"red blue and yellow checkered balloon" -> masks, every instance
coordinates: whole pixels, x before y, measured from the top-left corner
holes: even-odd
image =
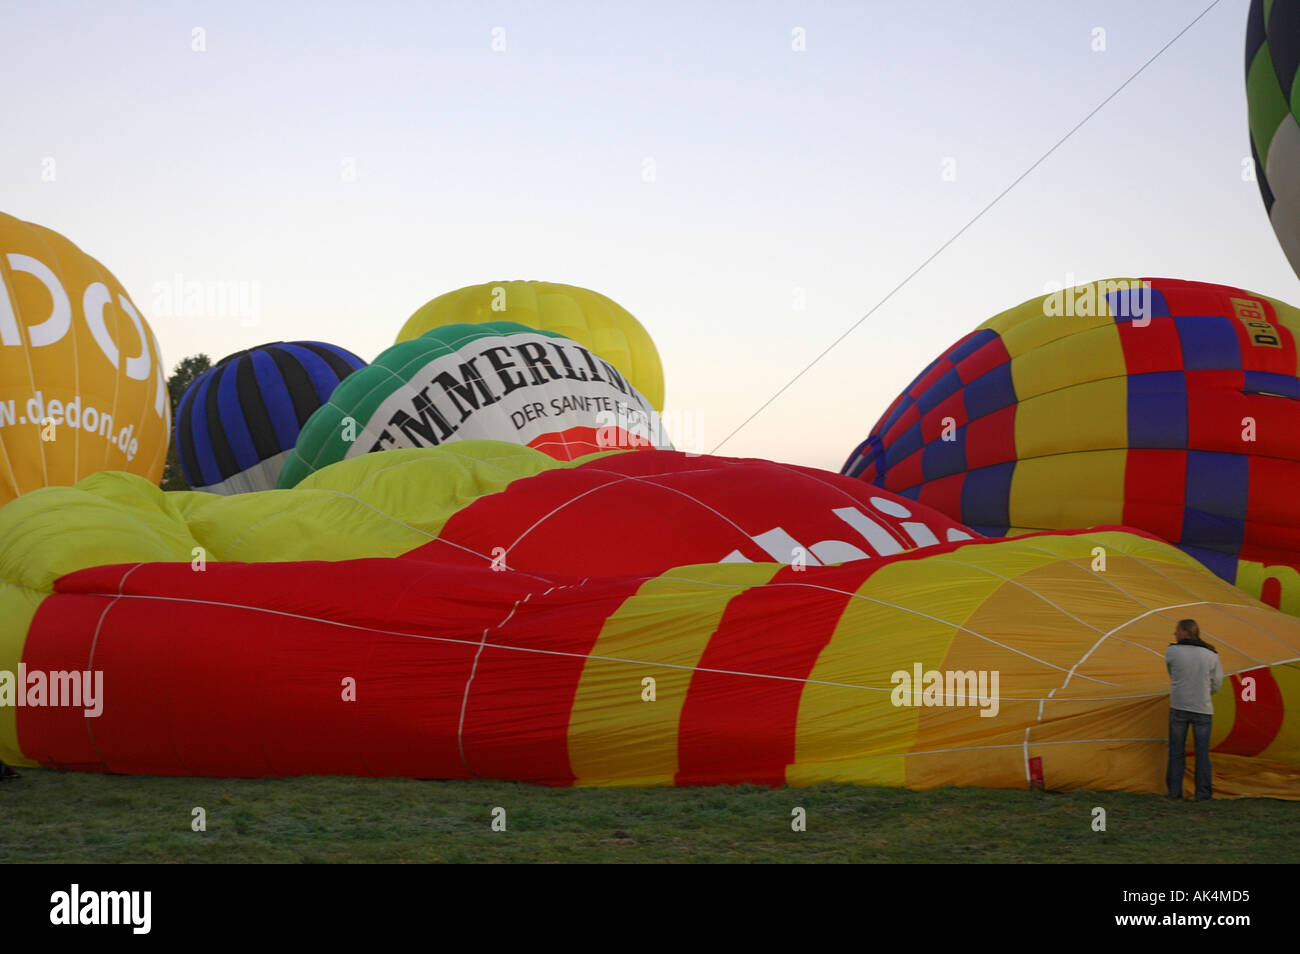
[[[1149,531],[1175,544],[1226,580],[1293,614],[1300,614],[1300,426],[1300,392],[1296,344],[1300,311],[1274,299],[1229,286],[1169,279],[1118,279],[1077,286],[1032,300],[992,318],[944,352],[897,398],[845,464],[843,472],[923,502],[990,536],[1014,536],[1031,531],[1122,524]]]

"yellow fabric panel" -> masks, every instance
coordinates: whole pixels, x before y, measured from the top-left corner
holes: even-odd
[[[673,785],[678,766],[678,729],[682,710],[695,668],[730,601],[749,586],[767,582],[781,567],[775,564],[713,564],[678,568],[664,576],[648,580],[605,623],[584,669],[573,704],[568,739],[570,761],[577,785]],[[644,701],[642,679],[655,679],[655,701]]]
[[[992,329],[1002,336],[1010,355],[1014,357],[1038,345],[1081,330],[1113,323],[1106,297],[1108,293],[1121,289],[1138,287],[1139,278],[1117,278],[1080,284],[1027,301],[994,316],[980,325],[979,329]]]
[[[1127,450],[1111,450],[1049,456],[1017,461],[1012,478],[1008,504],[1010,522],[1016,526],[1043,529],[1061,529],[1122,523]]]
[[[1231,797],[1268,797],[1287,800],[1297,800],[1297,788],[1294,768],[1273,765],[1255,758],[1216,753],[1212,756],[1214,775],[1214,792],[1216,799]],[[1188,790],[1185,786],[1185,797]]]
[[[1043,297],[1022,302],[1015,306],[997,314],[982,323],[977,330],[992,329],[1004,338],[1007,331],[1036,318],[1043,317]],[[1013,357],[1021,351],[1012,353]]]
[[[1094,529],[1081,532],[1057,534],[1041,534],[1037,540],[1020,542],[1042,549],[1047,549],[1069,560],[1091,559],[1093,547],[1101,546],[1147,566],[1149,572],[1161,574],[1184,574],[1183,579],[1192,584],[1202,579],[1205,569],[1198,561],[1162,540],[1118,529]],[[1241,600],[1234,587],[1225,585],[1225,592],[1235,593],[1241,603],[1252,604],[1250,600]]]
[[[1031,731],[1025,758],[1041,758],[1044,784],[1050,791],[1066,791],[1083,788],[1099,791],[1125,791],[1140,794],[1157,794],[1163,792],[1167,753],[1168,694],[1163,698],[1156,698],[1068,707],[1061,705],[1052,707],[1051,715]]]
[[[1262,759],[1267,759],[1294,766],[1300,762],[1300,661],[1272,666],[1271,672],[1281,691],[1284,702],[1284,713],[1282,725],[1272,743],[1258,755]]]
[[[921,708],[893,705],[894,672],[912,673],[915,662],[930,669],[945,657],[955,630],[999,582],[980,570],[945,566],[945,586],[935,587],[935,567],[927,561],[897,561],[875,573],[850,601],[832,637],[817,660],[801,700],[798,717],[795,764],[787,769],[787,779],[794,785],[853,778],[865,784],[904,785],[908,766],[901,754],[913,750]]]
[[[1114,530],[1064,536],[1041,536],[1018,541],[1019,547],[987,553],[971,546],[929,559],[931,565],[964,558],[1014,579],[996,590],[969,619],[966,628],[1008,648],[1004,651],[965,632],[956,634],[943,669],[998,669],[1003,694],[996,718],[984,720],[967,708],[925,708],[918,725],[918,745],[937,754],[908,760],[908,787],[958,784],[1007,786],[1028,785],[1028,759],[1041,757],[1047,788],[1061,790],[1080,787],[1160,792],[1166,751],[1169,684],[1162,657],[1175,621],[1192,614],[1219,647],[1228,671],[1253,667],[1258,657],[1300,646],[1300,626],[1261,606],[1170,547]],[[1108,556],[1105,571],[1092,572],[1092,547],[1105,546]],[[1215,719],[1215,741],[1231,731],[1231,719]],[[1233,791],[1249,795],[1251,787],[1239,778]],[[1041,554],[1037,568],[1026,552],[1031,546]],[[1227,689],[1215,701],[1232,703]]]
[[[1215,694],[1211,699],[1214,709],[1210,746],[1212,750],[1228,737],[1233,727],[1237,714],[1238,700],[1235,695],[1229,672],[1225,668],[1225,678],[1219,693]],[[1225,717],[1219,717],[1221,710]],[[1165,712],[1170,707],[1166,703]],[[1189,734],[1189,743],[1192,741]]]
[[[1099,639],[1107,619],[1126,620],[1133,609],[1133,600],[1100,589],[1084,558],[1093,544],[1085,539],[1055,539],[1047,546],[1036,546],[1037,539],[989,554],[967,548],[937,559],[944,563],[961,561],[988,572],[996,582],[986,598],[967,619],[964,630],[957,633],[938,670],[967,673],[968,681],[956,684],[964,691],[983,690],[977,697],[980,708],[930,707],[922,710],[916,748],[944,754],[909,761],[908,785],[919,788],[948,784],[1017,787],[1027,784],[1025,730],[1035,725],[1042,697],[1064,681],[1092,633]]]
[[[32,619],[45,595],[8,584],[0,584],[0,648],[0,671],[16,674],[21,660],[23,644]],[[0,761],[14,765],[28,766],[36,764],[23,755],[17,744],[17,707],[0,706]]]
[[[1043,344],[1029,353],[1013,358],[1010,363],[1013,384],[1023,413],[1026,404],[1038,396],[1062,392],[1068,393],[1078,385],[1114,378],[1127,378],[1127,367],[1117,327],[1110,323],[1082,331],[1075,329],[1070,334]],[[1073,427],[1079,422],[1072,419],[1068,422]]]
[[[1280,602],[1279,609],[1292,615],[1300,615],[1300,573],[1294,568],[1283,564],[1267,565],[1254,561],[1243,559],[1238,561],[1236,585],[1253,596],[1258,598],[1262,595],[1265,582],[1270,579],[1276,580],[1279,586]]]
[[[966,679],[945,680],[941,696],[946,705],[920,708],[914,752],[932,754],[908,759],[907,785],[919,789],[945,785],[993,785],[1012,788],[1023,784],[1023,723],[1036,709],[1036,703],[1015,700],[1007,685],[1014,682],[1012,673],[1036,668],[1032,660],[1006,650],[1019,642],[1018,634],[1004,632],[1001,625],[993,625],[985,610],[991,600],[998,604],[1008,597],[1011,604],[1023,610],[1032,608],[1031,596],[997,580],[987,598],[966,620],[964,629],[956,633],[946,655],[929,667],[943,673],[964,674]],[[982,717],[981,711],[996,712],[996,716]],[[1024,632],[1032,631],[1035,626],[1027,621]],[[966,706],[959,705],[962,693],[966,694]],[[992,673],[999,675],[995,686]]]
[[[1055,342],[1098,328],[1109,328],[1113,332],[1114,323],[1103,305],[1102,314],[1078,315],[1055,315],[1045,313],[1044,308],[1047,301],[1046,296],[1026,303],[1011,310],[1013,317],[1005,323],[1000,333],[1005,348],[1009,356],[1014,359]],[[980,327],[988,327],[999,319],[995,318]]]
[[[1162,791],[1168,737],[1169,681],[1163,658],[1177,620],[1191,615],[1199,621],[1203,633],[1217,648],[1226,674],[1253,668],[1291,647],[1300,651],[1300,625],[1257,603],[1232,586],[1193,567],[1171,562],[1152,562],[1111,554],[1105,576],[1112,577],[1146,609],[1119,627],[1079,661],[1070,683],[1056,690],[1044,705],[1042,720],[1030,733],[1029,753],[1042,757],[1048,788],[1115,788],[1136,792]],[[1217,745],[1231,732],[1236,714],[1229,680],[1216,697],[1211,746]],[[1249,793],[1239,777],[1233,784],[1233,792]],[[1100,687],[1090,679],[1110,682],[1115,688]],[[1222,755],[1213,756],[1217,777]],[[1291,704],[1300,706],[1300,693]],[[1086,758],[1077,754],[1085,746]]]
[[[1020,403],[1016,411],[1015,434],[1017,456],[1020,461],[1057,454],[1072,454],[1095,450],[1128,449],[1127,378],[1114,377],[1083,383],[1042,394]]]
[[[183,516],[214,559],[252,561],[330,559],[397,555],[432,541],[452,515],[479,497],[505,489],[512,481],[548,470],[574,466],[577,461],[561,462],[531,448],[491,441],[464,441],[437,447],[390,451],[342,461],[312,474],[290,490],[275,490],[224,497],[202,493],[189,493],[176,499]],[[348,527],[348,533],[333,532],[336,527]]]
[[[1060,791],[1082,787],[1158,793],[1162,788],[1166,750],[1169,684],[1162,657],[1175,621],[1192,613],[1221,648],[1225,667],[1253,668],[1259,660],[1300,651],[1300,622],[1263,607],[1167,544],[1119,531],[1105,530],[963,546],[948,553],[891,564],[863,586],[858,596],[871,596],[878,585],[890,599],[946,621],[938,624],[854,599],[814,671],[812,679],[867,685],[868,690],[808,685],[800,708],[796,763],[786,774],[792,785],[840,781],[926,788],[944,785],[1027,787],[1029,758],[1042,758],[1046,787]],[[914,665],[946,672],[986,672],[986,697],[992,694],[991,672],[998,672],[996,717],[980,716],[981,706],[895,707],[886,692],[893,671]],[[1252,795],[1249,781],[1236,777],[1231,791]],[[1216,739],[1231,731],[1231,719],[1218,718]],[[1093,569],[1096,546],[1106,551],[1105,568]],[[1286,780],[1283,772],[1261,787],[1272,793]]]

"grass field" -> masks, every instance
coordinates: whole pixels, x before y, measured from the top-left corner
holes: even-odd
[[[1114,862],[1293,863],[1300,859],[1300,804],[1263,799],[1174,804],[1161,797],[1089,792],[1064,794],[976,789],[906,790],[835,785],[808,788],[556,789],[487,781],[443,782],[341,778],[205,779],[89,775],[28,769],[19,780],[0,784],[0,863],[29,862],[602,862]],[[1106,809],[1106,832],[1092,830],[1094,807]],[[196,806],[206,811],[206,832],[190,829]],[[806,811],[806,831],[792,831],[792,809]],[[493,809],[505,809],[505,831],[492,831]]]

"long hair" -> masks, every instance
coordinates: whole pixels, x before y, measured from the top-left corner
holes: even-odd
[[[1177,626],[1183,631],[1187,638],[1179,640],[1180,643],[1201,646],[1217,653],[1215,649],[1203,640],[1200,635],[1199,626],[1196,620],[1191,618],[1178,621]]]

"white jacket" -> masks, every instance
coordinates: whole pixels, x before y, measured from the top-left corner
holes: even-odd
[[[1202,646],[1186,643],[1176,643],[1168,647],[1165,654],[1166,663],[1171,679],[1171,708],[1180,709],[1203,714],[1213,714],[1212,695],[1218,692],[1224,679],[1224,673],[1217,653]]]

